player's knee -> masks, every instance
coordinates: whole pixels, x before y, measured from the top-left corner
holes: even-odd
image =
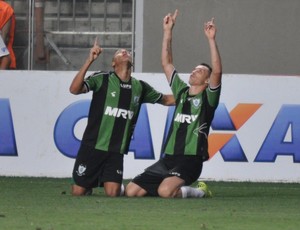
[[[120,196],[120,190],[109,190],[105,192],[106,194],[106,196],[111,197],[115,197]]]
[[[131,186],[127,186],[125,190],[125,195],[128,197],[135,197],[136,195],[136,191],[134,189],[133,190]]]
[[[105,182],[104,185],[104,189],[106,196],[111,197],[117,197],[121,195],[122,186],[123,185],[115,182]]]
[[[146,191],[134,183],[130,182],[126,187],[125,191],[125,195],[128,197],[142,197],[146,195]]]
[[[71,194],[74,196],[81,196],[85,195],[86,189],[82,187],[75,185],[73,185],[71,190]]]
[[[175,197],[174,192],[170,190],[170,188],[166,186],[160,186],[158,189],[158,193],[160,197],[165,198],[171,198]]]
[[[78,191],[74,191],[72,190],[71,194],[74,196],[82,196],[85,194]]]

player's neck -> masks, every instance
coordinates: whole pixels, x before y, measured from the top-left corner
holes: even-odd
[[[189,89],[189,95],[196,95],[200,93],[206,89],[207,88],[207,84],[203,85],[192,85]]]
[[[125,82],[129,80],[131,76],[131,68],[124,68],[122,65],[121,67],[117,67],[115,68],[115,72],[119,78],[123,81],[125,81]]]

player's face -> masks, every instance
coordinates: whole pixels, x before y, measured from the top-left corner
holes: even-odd
[[[210,71],[209,68],[203,65],[199,65],[197,66],[196,66],[190,75],[189,82],[190,85],[198,85],[207,84],[210,75]]]
[[[117,50],[114,56],[113,61],[114,62],[116,63],[129,62],[132,64],[132,57],[130,52],[125,49],[120,49],[118,50]]]

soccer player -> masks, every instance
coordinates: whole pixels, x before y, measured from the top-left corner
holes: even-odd
[[[74,78],[70,86],[70,92],[73,94],[82,94],[93,90],[93,95],[89,113],[87,126],[84,132],[79,151],[74,165],[73,174],[72,194],[76,196],[91,194],[92,188],[103,186],[106,196],[115,197],[122,194],[123,155],[127,154],[132,134],[136,123],[140,108],[142,103],[159,103],[165,105],[172,105],[176,103],[173,95],[164,95],[158,92],[145,82],[131,77],[132,61],[132,56],[126,49],[119,49],[115,54],[112,61],[113,72],[96,72],[86,78],[85,77],[89,67],[98,57],[102,51],[96,37],[94,45],[91,49],[89,56],[79,71]]]
[[[221,86],[222,67],[221,60],[216,41],[216,27],[213,19],[204,24],[204,31],[210,48],[211,62],[212,67],[206,64],[201,64],[195,67],[190,75],[189,82],[189,87],[185,82],[181,80],[173,64],[172,47],[172,32],[178,12],[177,10],[172,14],[165,15],[163,22],[162,60],[162,66],[176,100],[176,106],[172,122],[164,148],[164,157],[149,167],[141,174],[137,176],[127,185],[125,193],[128,197],[153,196],[159,196],[165,198],[172,198],[179,197],[183,198],[192,197],[211,197],[211,192],[204,182],[198,182],[197,188],[188,186],[198,180],[202,170],[203,162],[209,159],[208,148],[208,139],[209,130],[214,114],[219,102]]]

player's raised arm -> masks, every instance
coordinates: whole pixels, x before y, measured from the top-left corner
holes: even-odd
[[[176,18],[178,14],[178,10],[175,10],[174,14],[170,14],[170,13],[165,16],[163,20],[163,38],[162,45],[161,60],[163,69],[167,78],[168,82],[170,82],[172,73],[174,69],[173,63],[172,46],[172,30],[175,24]]]
[[[89,56],[88,57],[83,65],[79,71],[74,78],[71,84],[69,89],[72,94],[79,94],[87,92],[84,86],[84,78],[88,69],[92,63],[96,60],[101,53],[102,52],[102,48],[100,46],[98,41],[98,37],[96,37],[93,47],[90,50]]]
[[[212,18],[212,19],[204,24],[204,32],[208,40],[209,44],[211,59],[211,63],[212,71],[210,77],[210,87],[213,88],[218,87],[221,83],[222,72],[222,68],[221,59],[216,41],[216,27],[214,22],[214,18]]]

